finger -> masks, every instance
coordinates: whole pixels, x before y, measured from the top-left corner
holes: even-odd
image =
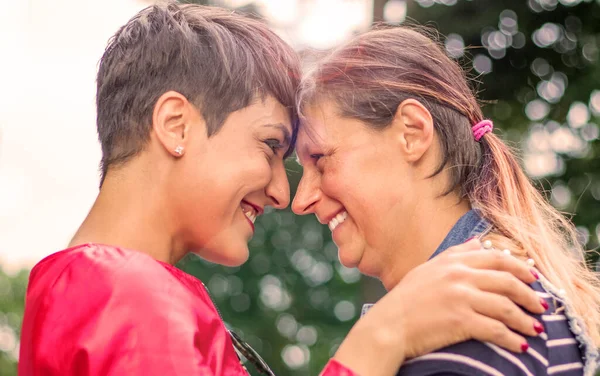
[[[466,252],[456,253],[448,256],[453,260],[459,262],[472,268],[502,271],[508,272],[527,284],[532,283],[537,280],[537,274],[524,262],[512,256],[504,254],[503,252],[489,251],[482,251],[478,252]]]
[[[465,243],[454,246],[449,248],[445,251],[444,250],[444,254],[449,254],[465,252],[478,251],[482,249],[482,247],[481,243],[479,239],[475,237],[473,237],[465,242]]]
[[[539,335],[543,330],[543,326],[533,317],[529,315],[507,297],[498,294],[481,292],[473,293],[474,300],[471,301],[472,307],[478,313],[501,322],[506,326],[524,335],[533,337]]]
[[[501,322],[483,315],[477,315],[469,320],[469,335],[474,339],[483,342],[488,342],[514,352],[519,353],[526,351],[528,347],[526,339],[522,336],[512,331],[505,325]]]
[[[483,291],[496,294],[507,298],[530,312],[537,314],[541,314],[547,309],[543,305],[542,300],[531,287],[523,283],[512,274],[504,271],[486,270],[473,270],[474,283],[477,288]]]

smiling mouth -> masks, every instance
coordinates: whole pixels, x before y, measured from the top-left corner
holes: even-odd
[[[342,223],[347,219],[348,215],[347,211],[344,210],[336,215],[334,218],[329,221],[328,225],[331,231],[333,232],[337,226],[338,226]]]
[[[240,208],[241,206],[242,211],[250,223],[253,230],[254,232],[254,224],[259,214],[260,216],[260,209],[244,200],[241,203]]]
[[[254,223],[256,219],[256,214],[253,213],[255,212],[249,211],[245,211],[243,208],[242,210],[245,215],[250,221],[252,223]]]

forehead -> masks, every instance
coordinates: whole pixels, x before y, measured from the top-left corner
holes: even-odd
[[[308,144],[325,144],[330,143],[339,137],[338,133],[342,130],[342,123],[344,119],[339,116],[337,107],[329,101],[323,101],[308,105],[302,110],[302,119],[300,128],[298,134],[297,147]]]
[[[361,120],[352,117],[342,116],[338,107],[331,101],[323,101],[308,106],[302,111],[303,119],[297,139],[296,148],[299,158],[314,153],[325,154],[343,150],[350,150],[368,145],[376,145],[386,139],[386,134],[377,130]]]
[[[339,127],[339,123],[342,119],[338,117],[335,107],[331,104],[322,102],[309,105],[304,107],[295,144],[296,157],[296,161],[302,165],[302,161],[310,154],[315,153],[321,153],[333,148],[339,138],[337,135]]]
[[[271,96],[267,96],[264,98],[258,98],[248,106],[240,111],[240,116],[249,122],[259,125],[270,123],[278,123],[284,125],[291,134],[292,128],[290,113],[287,108]]]

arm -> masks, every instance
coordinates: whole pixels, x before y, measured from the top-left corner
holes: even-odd
[[[414,269],[393,289],[369,310],[367,314],[356,323],[334,356],[335,360],[360,375],[394,375],[404,361],[449,345],[472,339],[494,343],[515,352],[522,352],[521,347],[526,341],[524,337],[511,331],[513,329],[530,336],[535,336],[534,319],[521,310],[519,305],[537,314],[544,311],[537,294],[526,285],[536,280],[525,263],[499,252],[482,252],[479,241],[474,240],[449,250],[442,255]]]

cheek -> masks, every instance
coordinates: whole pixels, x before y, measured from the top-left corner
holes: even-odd
[[[368,177],[362,176],[357,168],[349,164],[344,164],[335,169],[331,169],[323,174],[322,179],[322,190],[325,195],[341,203],[346,209],[355,221],[364,224],[366,218],[369,214],[377,194],[374,190],[374,186],[369,183]]]
[[[264,190],[273,178],[273,169],[269,161],[263,158],[258,158],[250,163],[245,167],[247,167],[244,172],[244,178],[250,191],[249,193],[260,190]]]
[[[256,157],[251,159],[247,158],[242,160],[232,161],[226,168],[219,166],[215,166],[216,173],[219,174],[220,187],[217,193],[221,192],[221,194],[225,192],[243,197],[250,193],[264,189],[268,184],[272,178],[272,170],[268,161],[263,157]]]
[[[204,169],[202,173],[188,170],[182,179],[183,183],[178,187],[177,199],[180,203],[180,210],[192,217],[192,221],[197,221],[198,217],[205,218],[211,218],[211,222],[229,223],[231,213],[236,211],[244,197],[253,192],[264,190],[271,179],[272,175],[271,167],[264,157],[260,158],[251,158],[225,160],[221,159],[211,169]]]
[[[352,187],[351,181],[352,177],[347,175],[343,169],[326,168],[321,174],[321,189],[324,195],[328,197],[343,203],[348,199],[348,187]]]
[[[339,155],[337,160],[332,162],[324,172],[323,177],[323,190],[332,192],[333,197],[345,205],[351,206],[366,207],[370,206],[380,192],[381,177],[378,169],[381,164],[381,159],[375,159],[373,154],[367,151],[350,152]]]
[[[394,187],[398,183],[393,181],[396,175],[389,171],[389,167],[377,165],[382,163],[372,164],[365,158],[357,158],[353,160],[346,158],[345,163],[338,165],[336,169],[332,168],[324,173],[322,179],[322,187],[323,193],[341,203],[348,211],[350,215],[357,224],[361,228],[367,233],[377,233],[382,226],[389,222],[391,212],[397,201],[397,193]]]

